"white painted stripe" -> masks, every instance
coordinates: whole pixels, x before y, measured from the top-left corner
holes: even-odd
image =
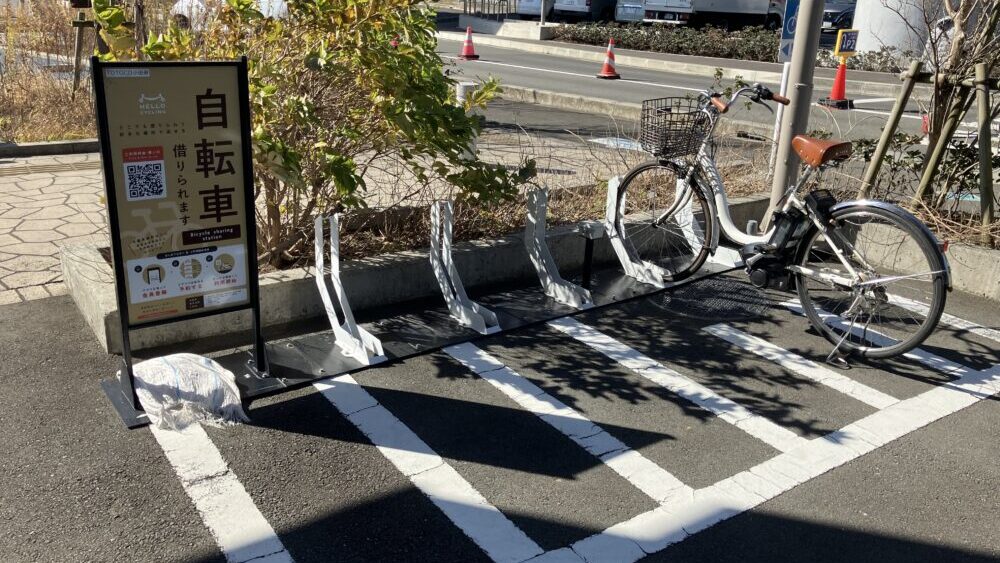
[[[871,104],[880,103],[895,102],[895,98],[872,98],[868,99],[855,99],[854,102],[856,104]]]
[[[782,368],[817,382],[876,408],[882,409],[899,401],[896,398],[835,372],[801,356],[788,351],[758,337],[751,335],[725,324],[717,324],[702,329],[707,332],[724,340],[776,363]]]
[[[226,464],[221,454],[200,425],[193,424],[180,431],[159,429],[155,425],[150,428],[180,480],[185,491],[192,500],[204,523],[211,533],[229,563],[242,563],[253,559],[275,563],[294,563],[273,529],[258,509],[245,489]]]
[[[590,78],[594,78],[596,74],[577,73],[544,68],[524,66],[479,59],[472,61],[462,61],[463,65],[471,63],[477,65],[483,64],[514,68],[524,70],[528,70],[542,72],[548,74],[556,74]],[[618,83],[636,84],[678,90],[696,92],[702,92],[705,88],[696,88],[686,87],[627,79],[620,79]],[[460,60],[456,56],[442,56],[443,59]]]
[[[632,562],[659,551],[717,523],[746,511],[824,473],[896,439],[1000,391],[1000,365],[990,370],[969,372],[957,380],[942,385],[915,397],[899,402],[819,439],[813,440],[740,473],[695,492],[692,500],[654,509],[572,544],[571,549],[586,561],[601,561]]]
[[[780,451],[786,451],[804,444],[807,440],[709,389],[606,335],[569,317],[565,317],[547,323],[553,327],[588,345],[627,368],[707,410]]]
[[[1000,343],[1000,330],[985,327],[947,313],[942,313],[940,321],[955,328],[969,332],[990,340]],[[929,307],[919,302],[896,295],[889,294],[889,301],[899,306],[920,314],[925,315],[929,312]]]
[[[843,332],[850,332],[856,337],[865,339],[875,345],[883,347],[889,346],[899,341],[886,336],[871,328],[865,328],[849,323],[841,317],[821,309],[816,309],[817,313],[826,324]],[[918,347],[906,352],[903,357],[922,363],[933,369],[949,375],[958,376],[972,371],[971,369],[936,355],[930,353]],[[795,300],[790,300],[781,304],[794,312],[801,315],[805,314],[800,303]]]
[[[446,516],[496,562],[519,562],[544,553],[541,548],[492,505],[412,431],[380,404],[348,374],[314,383],[314,387],[367,436],[380,452],[440,509]]]
[[[531,412],[567,436],[651,498],[662,504],[691,498],[693,490],[670,473],[629,447],[578,412],[547,393],[532,382],[506,366],[494,357],[469,342],[445,348],[445,352],[465,365],[527,411]]]

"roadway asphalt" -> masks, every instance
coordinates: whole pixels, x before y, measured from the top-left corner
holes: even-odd
[[[461,43],[456,41],[439,40],[439,53],[454,65],[452,72],[454,76],[477,80],[495,77],[503,84],[637,104],[646,99],[667,96],[684,96],[693,95],[707,88],[721,89],[732,85],[732,82],[715,85],[712,78],[680,73],[670,73],[618,65],[622,80],[602,80],[595,77],[601,66],[589,61],[579,61],[565,57],[539,54],[484,45],[475,46],[480,59],[475,61],[459,61],[457,55],[461,49]],[[879,138],[893,100],[868,96],[851,96],[856,98],[857,110],[841,111],[815,106],[811,109],[810,130],[830,131],[835,137],[850,139]],[[730,111],[728,118],[774,125],[774,115],[758,105],[748,109],[741,106]],[[920,120],[914,113],[902,120],[900,131],[918,133],[920,129]],[[826,96],[828,92],[818,89],[814,93],[814,102]],[[768,84],[777,91],[779,84]]]
[[[860,401],[865,393],[907,401],[956,379],[908,359],[863,363],[836,373],[855,382],[847,394],[709,335],[701,329],[721,322],[819,363],[829,347],[802,319],[776,304],[786,295],[758,292],[732,274],[706,279],[670,291],[576,315],[561,325],[543,324],[475,340],[472,345],[506,365],[508,370],[471,369],[462,364],[463,351],[436,352],[354,374],[359,387],[339,382],[321,392],[309,388],[253,403],[250,424],[207,429],[208,440],[174,447],[169,461],[149,428],[125,431],[96,383],[116,369],[117,359],[102,352],[68,296],[0,306],[0,429],[0,560],[10,563],[48,561],[245,561],[230,550],[235,537],[209,531],[209,524],[238,530],[253,548],[253,522],[266,522],[280,551],[252,561],[463,561],[520,560],[533,550],[555,550],[593,536],[589,561],[623,561],[640,556],[637,545],[600,531],[655,509],[658,503],[642,491],[662,485],[662,481],[640,482],[640,471],[613,470],[616,456],[596,457],[579,446],[610,440],[653,472],[699,489],[763,463],[780,453],[759,426],[776,427],[792,441],[815,439],[854,421],[890,410]],[[836,561],[920,562],[1000,560],[1000,465],[1000,402],[958,392],[950,396],[968,406],[814,478],[663,550],[652,549],[647,561],[719,562]],[[942,327],[923,348],[929,353],[980,370],[1000,365],[1000,346],[973,333]],[[997,304],[961,294],[949,296],[949,313],[996,328]],[[233,488],[205,489],[205,479],[179,479],[213,450]],[[674,371],[689,384],[671,392],[628,365],[639,357]],[[758,429],[731,424],[710,412],[723,397],[754,414]],[[933,401],[896,415],[882,430],[890,432],[940,406]],[[567,333],[574,326],[611,335],[611,345]],[[581,415],[603,430],[574,431]],[[690,391],[693,385],[721,399],[704,401]],[[631,347],[636,353],[607,352],[617,342]],[[544,416],[546,404],[566,407]],[[549,561],[573,553],[552,551]]]

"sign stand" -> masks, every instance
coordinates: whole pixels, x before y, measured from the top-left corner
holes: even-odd
[[[856,49],[859,30],[849,29],[840,29],[838,33],[834,53],[840,60],[834,82],[829,97],[820,99],[818,104],[836,109],[851,109],[855,108],[854,101],[846,97],[846,85],[847,59],[856,54]]]
[[[102,388],[126,425],[131,428],[149,423],[136,394],[130,331],[219,314],[251,310],[254,349],[245,364],[243,378],[269,379],[271,371],[261,327],[247,70],[247,61],[189,62],[102,62],[95,56],[91,60],[100,146],[106,191],[117,302],[122,342],[122,368],[114,379],[102,381]]]

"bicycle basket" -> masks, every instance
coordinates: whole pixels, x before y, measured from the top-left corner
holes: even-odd
[[[642,102],[640,129],[640,142],[643,149],[655,156],[664,159],[675,158],[696,153],[710,130],[711,122],[707,113],[701,110],[697,100],[683,97],[666,97],[656,99],[646,100]]]

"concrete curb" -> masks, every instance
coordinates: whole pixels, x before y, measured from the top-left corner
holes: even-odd
[[[0,143],[0,158],[23,158],[39,156],[49,156],[69,154],[95,153],[99,151],[99,144],[97,139],[83,139],[79,140],[27,143],[18,144],[10,143]]]
[[[508,101],[537,104],[542,106],[577,112],[595,114],[602,114],[614,119],[639,122],[641,113],[641,104],[630,103],[578,95],[507,85],[503,85],[499,97]],[[726,118],[724,124],[728,127],[761,135],[770,138],[773,134],[772,126],[762,123]]]
[[[715,78],[717,68],[722,68],[722,80],[734,80],[738,77],[747,82],[757,82],[774,85],[780,84],[782,72],[733,67],[727,66],[741,62],[736,60],[720,59],[717,65],[651,58],[631,54],[637,51],[616,50],[616,65],[621,66]],[[598,52],[576,47],[572,44],[555,41],[531,42],[487,35],[478,35],[474,40],[479,44],[527,52],[602,63],[605,57],[603,50]],[[847,89],[853,96],[858,94],[883,97],[896,97],[902,83],[883,83],[849,79]],[[821,92],[832,87],[833,78],[815,77],[815,90]],[[453,41],[464,41],[464,35],[456,32],[438,31],[437,38]],[[926,86],[918,85],[918,91],[922,91]]]
[[[344,262],[341,268],[345,289],[356,312],[441,295],[425,251],[400,252]],[[113,271],[96,245],[66,246],[61,252],[63,276],[69,292],[103,348],[110,353],[120,353],[120,325],[115,296]],[[526,252],[521,233],[497,239],[473,241],[454,245],[454,258],[467,288],[514,282],[537,282],[537,276]],[[317,290],[312,268],[296,268],[263,274],[260,278],[262,321],[266,328],[325,316],[325,310]],[[251,330],[249,311],[243,311],[131,331],[131,345],[137,350]],[[563,272],[577,270],[582,266],[585,241],[574,224],[549,229],[547,241],[553,256]],[[740,198],[733,205],[734,219],[744,221],[761,216],[767,207],[767,197]],[[617,260],[610,245],[605,237],[595,242],[595,265],[610,265]]]

